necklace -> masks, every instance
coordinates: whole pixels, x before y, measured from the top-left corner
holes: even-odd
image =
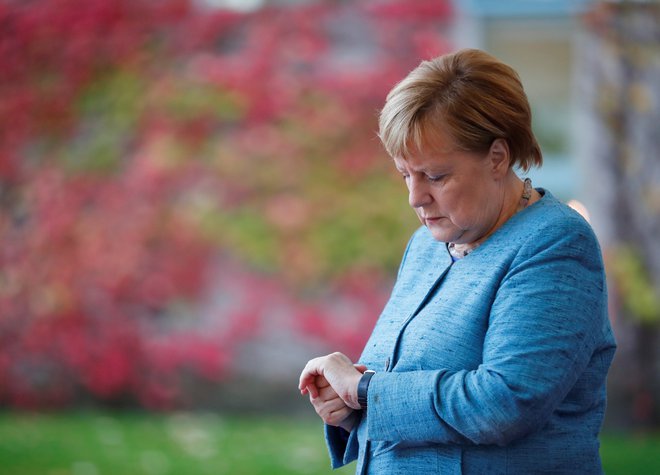
[[[533,188],[532,187],[532,182],[530,178],[525,178],[523,185],[523,192],[518,205],[516,212],[518,212],[525,208],[529,205],[529,201],[532,195]],[[476,244],[472,247],[465,250],[457,250],[454,243],[448,243],[447,247],[450,254],[454,259],[460,259],[466,256],[480,245],[481,243]]]
[[[525,178],[524,183],[523,192],[516,212],[520,211],[528,206],[530,198],[531,198],[533,189],[532,186],[532,182],[530,178]]]

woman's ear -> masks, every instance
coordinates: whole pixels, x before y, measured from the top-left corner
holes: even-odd
[[[491,169],[497,178],[502,178],[507,175],[511,161],[510,152],[508,143],[505,139],[499,138],[493,141],[490,147],[488,155],[488,160],[490,161]]]

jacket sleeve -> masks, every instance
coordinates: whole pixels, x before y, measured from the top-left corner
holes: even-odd
[[[576,217],[565,225],[535,231],[518,253],[498,289],[491,309],[484,343],[482,363],[476,369],[455,371],[443,370],[376,373],[371,381],[368,396],[367,433],[370,440],[505,445],[542,427],[588,365],[601,330],[606,309],[606,294],[600,249],[593,233],[585,222],[576,223]]]

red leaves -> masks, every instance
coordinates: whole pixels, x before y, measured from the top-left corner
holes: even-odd
[[[214,382],[226,377],[243,341],[268,337],[268,325],[276,321],[302,338],[313,336],[355,357],[385,300],[378,277],[389,267],[378,256],[399,256],[409,230],[401,225],[382,164],[387,161],[375,138],[376,112],[390,87],[423,58],[447,48],[437,22],[447,17],[447,2],[330,3],[264,9],[248,14],[199,9],[189,0],[53,0],[0,2],[0,120],[0,225],[0,402],[24,406],[61,405],[87,395],[105,401],[131,400],[152,408],[170,408],[186,400],[186,376]],[[376,252],[375,225],[386,219],[401,238],[387,236],[392,249]],[[315,298],[301,299],[301,295],[321,287],[329,290]]]
[[[417,0],[413,2],[407,2],[386,0],[388,1],[375,2],[371,5],[367,7],[369,11],[377,15],[389,18],[395,19],[398,21],[407,20],[428,21],[430,18],[437,22],[450,19],[452,12],[451,2],[432,0]]]

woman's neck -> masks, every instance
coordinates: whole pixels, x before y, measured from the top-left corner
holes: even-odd
[[[507,178],[507,183],[500,213],[493,227],[484,235],[472,243],[468,243],[450,244],[450,252],[456,257],[463,257],[473,250],[481,244],[515,214],[530,205],[536,202],[540,199],[540,195],[531,185],[531,180],[522,180],[511,170]]]

